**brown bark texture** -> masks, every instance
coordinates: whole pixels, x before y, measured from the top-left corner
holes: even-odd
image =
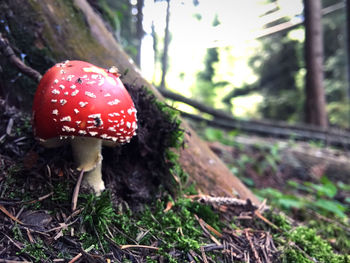
[[[304,0],[305,26],[305,59],[307,72],[306,75],[306,93],[305,114],[307,123],[317,125],[321,127],[327,127],[328,123],[326,109],[325,93],[323,83],[324,76],[323,71],[323,48],[322,25],[321,19],[322,17],[321,9],[322,11],[321,0]]]
[[[112,66],[117,66],[120,72],[128,72],[123,78],[123,82],[139,87],[145,86],[149,88],[159,100],[164,100],[158,91],[143,78],[139,69],[117,42],[110,31],[106,27],[103,21],[94,11],[86,0],[75,0],[67,4],[66,1],[54,1],[48,0],[23,2],[18,0],[7,0],[6,3],[10,8],[13,16],[20,15],[24,13],[30,13],[40,26],[39,32],[34,32],[34,46],[43,49],[49,49],[54,52],[54,60],[61,61],[68,59],[76,59],[85,60],[105,68]],[[183,120],[182,127],[186,132],[185,138],[186,146],[180,151],[180,162],[184,171],[188,173],[191,181],[196,182],[197,187],[202,193],[220,196],[239,196],[244,199],[248,198],[254,203],[259,204],[258,199],[243,185],[239,179],[235,177],[220,159],[209,148]],[[83,26],[77,30],[75,23]],[[69,9],[75,13],[67,13]],[[32,31],[27,30],[28,34]]]

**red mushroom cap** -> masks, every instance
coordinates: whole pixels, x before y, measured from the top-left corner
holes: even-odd
[[[56,137],[73,136],[85,136],[103,139],[121,143],[129,142],[132,137],[136,134],[137,124],[136,110],[133,101],[119,78],[115,68],[108,70],[97,67],[89,63],[81,61],[65,61],[67,62],[57,64],[48,70],[40,81],[34,98],[33,109],[33,124],[35,135],[41,139],[48,139]]]

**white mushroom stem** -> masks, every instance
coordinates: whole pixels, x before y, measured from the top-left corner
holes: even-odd
[[[105,188],[104,183],[102,179],[102,174],[101,170],[102,164],[102,157],[101,152],[102,144],[102,140],[100,139],[88,137],[74,137],[74,139],[71,139],[71,143],[73,154],[74,160],[77,166],[77,169],[87,171],[84,175],[84,182],[90,186],[96,193],[96,194],[100,194]]]

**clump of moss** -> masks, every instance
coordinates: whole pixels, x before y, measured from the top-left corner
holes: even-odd
[[[320,229],[320,223],[315,221],[306,226],[301,226],[293,228],[291,224],[286,217],[281,213],[277,213],[270,211],[265,214],[265,216],[280,229],[277,231],[273,229],[273,238],[279,245],[279,249],[281,252],[280,261],[284,262],[307,263],[316,262],[310,259],[315,259],[317,262],[340,263],[350,262],[350,257],[345,252],[343,255],[335,253],[329,241],[317,234]]]
[[[314,262],[310,259],[314,259],[318,262],[339,263],[343,263],[350,262],[350,256],[342,255],[337,254],[333,252],[332,248],[328,242],[323,239],[317,234],[315,229],[308,227],[301,226],[293,230],[288,236],[290,240],[285,249],[282,258],[282,262],[291,262],[304,263]]]

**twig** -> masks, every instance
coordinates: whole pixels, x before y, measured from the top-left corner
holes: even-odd
[[[42,77],[42,75],[37,71],[30,67],[26,65],[18,58],[10,45],[9,41],[7,39],[3,38],[2,34],[0,32],[0,51],[10,62],[12,64],[16,67],[23,73],[34,80],[38,82],[39,82]]]
[[[81,252],[78,254],[73,258],[69,261],[69,263],[73,263],[77,261],[81,256],[82,258],[83,253]],[[92,250],[92,249],[96,246],[92,245],[91,246],[83,251],[86,253],[87,253]]]
[[[200,247],[201,252],[203,260],[204,263],[208,263],[208,261],[206,256],[205,251],[203,247]]]
[[[208,195],[204,195],[200,194],[201,195],[195,195],[185,196],[188,198],[202,202],[211,204],[222,205],[242,206],[254,209],[258,209],[258,207],[253,204],[250,199],[245,200],[231,197],[213,197]]]
[[[255,213],[254,214],[259,218],[272,227],[281,232],[283,231],[277,226],[270,221],[268,219],[261,215],[261,213],[257,210],[253,212]]]
[[[257,263],[262,263],[252,241],[250,237],[249,236],[248,230],[246,228],[245,231],[244,230],[247,239],[249,242],[249,244],[253,252],[253,254],[255,258]]]
[[[30,261],[22,261],[12,260],[0,259],[0,263],[30,263]]]
[[[125,250],[123,249],[134,248],[144,248],[148,249],[159,250],[159,248],[157,247],[142,245],[124,245],[120,246],[120,249]]]
[[[84,172],[84,170],[81,170],[78,180],[74,189],[73,195],[72,198],[72,203],[71,208],[73,213],[76,210],[78,197],[81,184]]]
[[[0,205],[0,210],[6,215],[14,221],[22,225],[24,225],[24,223],[19,220],[9,212],[8,211],[4,206]]]

